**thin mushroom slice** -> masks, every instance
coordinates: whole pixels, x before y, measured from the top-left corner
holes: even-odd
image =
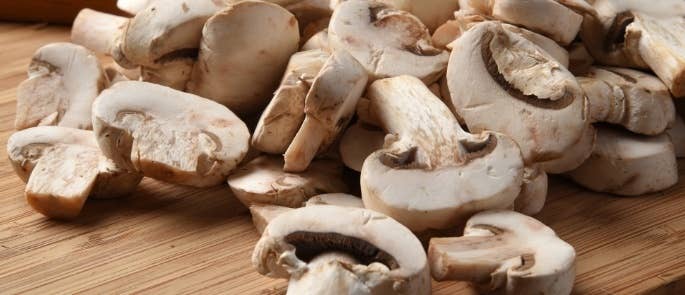
[[[534,215],[540,212],[543,208],[546,200],[548,188],[548,178],[547,173],[538,166],[528,167],[524,168],[523,183],[521,191],[514,203],[514,210],[527,215]]]
[[[345,132],[341,138],[339,146],[340,155],[343,162],[347,167],[360,173],[363,165],[366,158],[374,152],[382,148],[384,144],[385,134],[381,129],[359,122],[357,122],[345,131]]]
[[[91,129],[91,105],[100,92],[107,85],[107,78],[96,56],[89,50],[79,45],[68,43],[53,43],[40,48],[34,55],[29,66],[28,73],[29,78],[19,85],[17,95],[17,106],[14,126],[19,130],[41,125],[54,125],[82,129]]]
[[[594,191],[611,193],[619,195],[634,196],[664,190],[676,184],[678,180],[678,172],[675,151],[670,139],[666,134],[650,137],[639,135],[609,127],[598,127],[597,142],[590,158],[582,165],[568,174],[574,181],[584,187]]]
[[[647,135],[656,135],[662,133],[673,124],[675,117],[675,106],[667,88],[658,78],[642,72],[626,69],[604,67],[606,68],[592,67],[585,77],[579,77],[578,79],[589,100],[590,106],[590,117],[595,122],[604,122],[621,125],[632,132]]]
[[[63,219],[71,219],[78,216],[87,198],[114,198],[123,196],[133,192],[142,178],[139,174],[126,171],[122,168],[117,166],[103,155],[97,146],[93,132],[76,129],[52,126],[43,126],[26,129],[13,134],[8,140],[7,153],[16,173],[23,181],[27,182],[25,193],[28,203],[38,212],[49,217]]]
[[[261,1],[240,1],[230,5],[207,20],[203,30],[198,60],[193,69],[191,78],[187,86],[189,92],[217,101],[242,116],[252,115],[264,108],[278,83],[291,55],[296,52],[299,46],[299,33],[297,19],[285,9],[275,4]]]
[[[447,52],[434,47],[427,29],[418,18],[406,12],[391,8],[385,4],[372,1],[351,0],[339,4],[333,14],[328,30],[329,41],[332,49],[337,50],[343,49],[349,51],[367,70],[371,80],[402,75],[411,75],[419,78],[427,84],[435,82],[444,71],[449,57]]]
[[[666,132],[673,144],[677,158],[681,158],[685,157],[685,123],[681,117],[677,115],[675,122],[672,127],[666,130]]]
[[[283,171],[283,158],[275,156],[261,156],[236,170],[228,179],[228,185],[239,200],[247,206],[257,203],[276,205],[295,208],[300,207],[311,197],[323,193],[342,193],[347,192],[348,188],[342,180],[342,166],[335,161],[321,159],[313,162],[307,171],[300,173],[289,173]]]
[[[430,240],[428,254],[432,277],[438,281],[454,280],[474,282],[483,293],[514,294],[518,295],[533,294],[570,294],[573,288],[575,275],[575,251],[573,247],[559,238],[554,231],[534,218],[511,211],[495,210],[479,213],[470,218],[466,225],[463,237],[435,238]]]
[[[521,189],[523,169],[521,152],[515,142],[502,134],[488,132],[469,134],[462,129],[448,108],[418,79],[409,75],[375,81],[367,90],[374,114],[378,115],[380,124],[388,134],[384,148],[375,152],[366,158],[361,171],[361,190],[365,207],[389,215],[415,232],[445,229],[465,220],[468,216],[478,211],[495,208],[505,208],[511,205]]]
[[[431,284],[426,255],[419,240],[405,227],[391,218],[371,210],[333,206],[311,206],[290,211],[280,215],[268,225],[253,252],[252,261],[258,273],[272,277],[290,279],[288,294],[301,294],[303,287],[308,287],[306,294],[431,294]]]
[[[213,186],[224,182],[228,175],[241,161],[247,152],[249,144],[249,133],[245,124],[227,108],[213,101],[158,85],[144,82],[127,81],[118,83],[103,92],[96,100],[93,106],[93,124],[99,145],[105,155],[121,166],[149,177],[168,182],[199,187]]]
[[[519,35],[504,29],[502,25],[496,22],[484,22],[477,24],[454,42],[446,79],[454,107],[472,132],[490,130],[503,133],[514,139],[521,148],[526,165],[563,158],[564,153],[580,140],[588,125],[586,98],[576,78],[561,64],[539,47]]]

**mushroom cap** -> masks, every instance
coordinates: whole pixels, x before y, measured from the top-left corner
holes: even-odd
[[[421,21],[431,32],[444,23],[453,18],[454,13],[459,7],[459,0],[376,0],[396,9],[402,10],[410,13],[420,19]]]
[[[228,179],[229,187],[240,201],[247,206],[257,203],[268,204],[290,207],[301,207],[308,198],[323,193],[330,193],[347,192],[347,186],[342,180],[342,168],[340,164],[334,161],[321,159],[313,162],[307,171],[300,173],[289,173],[283,171],[283,158],[274,156],[261,156],[237,169]]]
[[[297,209],[281,214],[267,226],[253,253],[252,260],[254,265],[259,273],[273,277],[288,278],[298,278],[307,273],[310,260],[328,252],[342,252],[348,254],[357,260],[359,264],[352,265],[346,270],[355,274],[361,282],[371,290],[370,294],[431,294],[431,285],[425,253],[419,240],[405,227],[391,218],[384,215],[367,209],[332,206],[311,206]]]
[[[382,148],[384,144],[385,134],[382,130],[358,121],[358,122],[346,130],[340,141],[339,148],[341,159],[346,166],[354,171],[361,172],[363,164],[366,158],[374,152]]]
[[[452,44],[453,48],[447,73],[447,81],[454,106],[472,132],[490,130],[503,133],[513,138],[519,145],[527,164],[558,159],[580,139],[589,122],[586,117],[586,99],[582,89],[572,74],[542,49],[521,36],[503,28],[498,22],[481,22],[466,32]]]
[[[427,84],[435,82],[444,71],[449,57],[447,52],[433,47],[430,34],[427,29],[418,18],[404,11],[393,9],[384,4],[373,1],[350,0],[342,3],[337,6],[332,16],[328,31],[331,48],[335,50],[345,49],[357,59],[367,70],[371,80],[402,75],[412,75],[418,77]]]
[[[261,1],[241,1],[232,4],[208,19],[202,31],[202,40],[198,60],[187,86],[189,92],[217,101],[240,115],[250,115],[262,110],[276,88],[291,55],[296,52],[299,46],[299,33],[297,19],[289,11],[278,5]]]
[[[639,195],[666,189],[676,184],[678,180],[677,162],[673,145],[669,137],[665,134],[649,137],[635,134],[614,128],[603,126],[598,128],[597,142],[590,158],[578,168],[568,173],[575,182],[591,190],[629,196]]]
[[[670,138],[673,144],[676,155],[679,158],[685,157],[685,123],[681,116],[676,116],[676,120],[672,127],[666,130],[666,133]]]
[[[40,125],[53,125],[83,129],[91,129],[91,107],[94,100],[106,85],[107,80],[96,56],[89,50],[79,45],[68,43],[53,43],[39,48],[32,58],[28,71],[29,79],[21,83],[18,88],[15,128],[19,130]]]
[[[521,188],[523,163],[517,144],[509,138],[500,134],[488,132],[472,135],[463,131],[450,111],[420,80],[409,75],[375,81],[367,90],[367,94],[383,128],[390,134],[386,139],[385,147],[366,158],[361,171],[361,189],[365,207],[389,215],[416,232],[432,229],[445,229],[461,221],[474,212],[494,208],[505,208],[513,203]]]
[[[433,278],[439,281],[450,280],[470,281],[480,285],[487,294],[498,290],[503,294],[571,294],[575,275],[575,249],[559,238],[553,230],[531,217],[511,211],[501,210],[480,212],[469,219],[462,237],[431,239],[428,251],[429,261]]]
[[[134,81],[124,81],[116,84],[101,93],[93,105],[93,126],[99,145],[105,155],[121,166],[159,180],[198,187],[205,187],[221,184],[247,153],[250,134],[245,124],[227,108],[215,102],[193,95],[150,83]]]

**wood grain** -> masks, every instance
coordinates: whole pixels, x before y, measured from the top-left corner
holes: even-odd
[[[135,195],[120,200],[88,201],[80,218],[74,222],[59,222],[46,219],[29,208],[23,197],[24,184],[15,175],[7,161],[0,163],[0,293],[7,294],[91,294],[136,293],[163,294],[172,293],[215,294],[283,294],[287,282],[263,277],[254,272],[250,262],[252,247],[258,238],[246,210],[230,193],[226,186],[204,191],[145,180]],[[685,182],[681,181],[677,186],[662,193],[633,198],[621,198],[586,192],[562,179],[553,179],[548,204],[538,218],[553,228],[564,239],[573,245],[578,252],[576,294],[685,294]],[[68,40],[68,28],[34,25],[0,24],[0,142],[4,146],[13,128],[16,85],[25,78],[25,70],[33,51],[45,43]],[[465,284],[452,283],[435,283],[434,294],[474,294]],[[6,151],[3,147],[0,158],[7,159]]]
[[[84,8],[89,8],[104,12],[122,15],[126,13],[116,8],[116,0],[2,0],[0,3],[0,20],[11,21],[35,21],[59,24],[71,24],[79,11]]]

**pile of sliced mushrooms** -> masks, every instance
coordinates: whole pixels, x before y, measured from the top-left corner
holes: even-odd
[[[70,43],[54,43],[37,50],[28,69],[29,78],[18,86],[15,132],[8,141],[8,155],[19,177],[26,182],[25,197],[33,209],[50,218],[76,219],[88,198],[115,198],[131,194],[144,176],[173,184],[205,188],[224,184],[249,210],[261,236],[251,259],[259,274],[289,280],[288,294],[431,294],[431,279],[469,281],[482,293],[521,294],[570,294],[574,284],[576,251],[550,228],[530,216],[542,211],[548,191],[548,174],[561,175],[592,191],[631,197],[665,190],[678,182],[677,156],[685,156],[685,124],[676,114],[673,98],[685,96],[685,2],[681,0],[644,1],[640,0],[232,0],[120,0],[118,5],[132,16],[122,17],[85,9],[75,19]]]

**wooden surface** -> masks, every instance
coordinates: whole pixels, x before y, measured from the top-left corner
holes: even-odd
[[[0,0],[0,21],[37,21],[61,24],[70,24],[80,10],[87,7],[99,11],[124,15],[125,13],[116,7],[116,0]]]
[[[6,150],[2,148],[0,166],[0,293],[67,294],[79,293],[106,294],[138,292],[156,294],[180,293],[233,294],[281,294],[288,283],[257,275],[250,263],[252,248],[258,238],[246,209],[233,197],[226,186],[206,191],[173,186],[146,179],[135,195],[120,200],[88,201],[79,219],[74,222],[61,222],[49,220],[32,211],[23,198],[24,185],[15,175],[7,161]],[[544,211],[537,217],[550,226],[564,239],[574,246],[578,254],[575,294],[685,294],[685,181],[663,193],[635,198],[621,198],[589,193],[561,179],[554,179],[551,184],[550,197]],[[34,50],[47,43],[68,40],[68,28],[33,25],[0,24],[0,142],[4,147],[13,127],[16,87],[25,77],[25,69]],[[435,294],[470,294],[465,284],[442,283],[434,285]]]

